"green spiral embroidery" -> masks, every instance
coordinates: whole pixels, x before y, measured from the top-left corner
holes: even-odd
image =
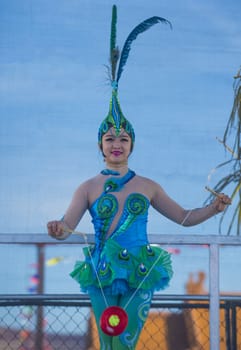
[[[134,215],[140,215],[144,214],[147,210],[148,209],[148,205],[146,200],[144,196],[142,194],[134,193],[130,195],[127,202],[127,207],[129,212]]]
[[[117,200],[113,195],[109,194],[106,194],[99,199],[97,209],[99,217],[103,219],[107,219],[113,216],[117,209],[118,203],[117,204]]]

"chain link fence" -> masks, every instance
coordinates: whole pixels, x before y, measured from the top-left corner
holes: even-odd
[[[0,350],[98,350],[99,344],[95,321],[91,311],[89,299],[83,295],[76,297],[71,295],[63,297],[39,296],[0,296]],[[210,349],[209,336],[209,303],[205,296],[200,296],[200,300],[187,296],[182,298],[173,296],[166,297],[155,295],[147,322],[143,330],[136,350],[206,350]],[[221,298],[220,307],[220,350],[232,350],[241,349],[241,298]]]

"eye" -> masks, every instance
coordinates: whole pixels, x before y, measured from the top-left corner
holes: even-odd
[[[129,139],[125,137],[124,137],[120,139],[122,140],[120,141],[125,142],[129,142]]]
[[[106,137],[104,140],[107,142],[109,142],[113,141],[113,137]]]

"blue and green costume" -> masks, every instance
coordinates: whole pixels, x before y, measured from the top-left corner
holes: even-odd
[[[85,261],[77,262],[71,275],[80,285],[82,291],[89,293],[100,336],[101,350],[127,350],[134,349],[143,326],[147,317],[154,291],[163,289],[167,286],[172,274],[170,255],[161,248],[149,244],[146,230],[148,214],[148,209],[150,205],[149,199],[141,193],[132,193],[127,196],[120,219],[114,231],[109,236],[109,231],[118,210],[118,201],[114,193],[120,191],[126,183],[136,175],[130,169],[124,177],[113,176],[105,182],[103,193],[95,201],[89,210],[95,230],[95,244],[93,248],[88,247],[84,248]],[[111,79],[112,93],[108,114],[100,126],[98,134],[98,142],[101,149],[102,145],[102,137],[109,129],[113,127],[118,137],[123,129],[130,135],[132,143],[131,152],[135,141],[135,134],[132,125],[123,115],[118,98],[118,84],[129,55],[132,42],[142,33],[154,25],[160,22],[167,24],[171,27],[171,23],[164,18],[155,16],[147,19],[135,27],[128,36],[121,52],[116,44],[117,9],[115,4],[112,9],[112,15],[110,45],[110,66],[109,73]],[[115,337],[110,337],[102,332],[99,325],[99,319],[106,306],[103,300],[103,294],[108,301],[109,306],[115,305],[125,308],[130,321],[123,333]],[[107,175],[108,171],[101,172]]]
[[[166,288],[172,276],[172,271],[170,254],[158,246],[153,246],[149,244],[146,231],[148,214],[150,203],[147,197],[140,193],[132,193],[127,196],[120,219],[114,231],[107,237],[109,229],[118,209],[118,201],[114,193],[121,190],[125,184],[136,175],[130,169],[124,177],[111,177],[105,183],[103,193],[95,201],[89,210],[91,215],[95,231],[95,244],[93,248],[84,247],[85,261],[77,261],[71,275],[80,285],[82,291],[89,293],[96,318],[98,322],[102,312],[105,307],[102,292],[104,293],[109,305],[123,306],[134,295],[127,311],[130,321],[125,331],[113,341],[118,344],[118,349],[134,349],[139,334],[146,319],[154,291]],[[99,329],[103,350],[110,349],[106,344],[111,340]]]

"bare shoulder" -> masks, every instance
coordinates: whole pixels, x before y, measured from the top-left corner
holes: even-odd
[[[151,197],[152,199],[156,192],[162,190],[161,186],[155,181],[149,178],[143,176],[137,175],[136,175],[135,179],[139,187],[140,187],[144,190],[142,191],[148,192],[150,199]]]
[[[98,183],[99,183],[100,179],[100,175],[99,174],[95,176],[88,179],[83,182],[78,186],[77,190],[80,189],[84,190],[88,190],[90,189]]]
[[[160,185],[158,183],[151,179],[143,176],[137,175],[136,176],[136,180],[141,183],[145,185],[145,184],[149,186],[155,186],[153,187],[157,186],[160,187]]]

